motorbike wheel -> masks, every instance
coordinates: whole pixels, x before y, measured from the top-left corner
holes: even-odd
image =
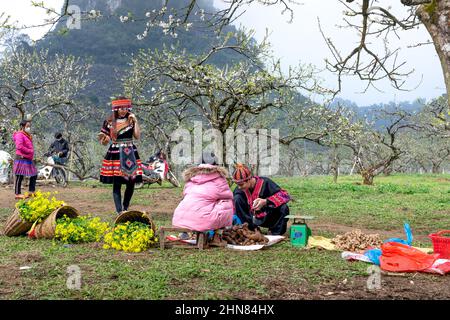
[[[180,187],[180,184],[178,180],[173,173],[169,170],[167,174],[167,178],[172,185],[176,187]]]
[[[136,183],[135,185],[135,189],[141,189],[142,188],[144,184],[142,182],[140,183]]]
[[[62,169],[56,168],[55,169],[55,176],[54,176],[56,183],[62,186],[62,187],[66,187],[67,185],[67,180],[65,174]]]

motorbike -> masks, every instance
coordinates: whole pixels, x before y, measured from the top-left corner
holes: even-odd
[[[4,184],[8,184],[12,183],[14,178],[12,170],[13,166],[13,160],[11,156],[8,152],[1,150],[0,151],[0,183]]]
[[[46,154],[47,158],[46,162],[51,165],[49,165],[38,167],[38,179],[43,179],[47,180],[51,178],[55,179],[56,183],[64,187],[67,186],[67,180],[65,170],[63,169],[50,166],[57,163],[58,157],[54,155],[50,155]],[[0,153],[0,183],[4,183],[8,184],[14,182],[13,165],[13,160],[10,154],[5,151],[1,150]],[[57,160],[55,163],[55,158]]]
[[[152,183],[157,183],[161,186],[163,181],[169,181],[172,185],[176,187],[180,187],[180,184],[178,180],[171,170],[166,158],[165,154],[160,150],[149,158],[147,162],[142,162],[143,176],[143,183],[136,186],[137,188],[141,188],[145,184],[149,187]]]
[[[61,160],[56,154],[52,153],[52,154],[47,153],[43,155],[47,157],[47,165],[38,168],[38,179],[43,179],[47,180],[51,178],[54,178],[57,184],[63,187],[67,187],[67,176],[65,171],[63,168],[59,168],[52,166],[56,164],[63,165]]]

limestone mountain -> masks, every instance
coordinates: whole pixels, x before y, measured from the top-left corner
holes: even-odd
[[[201,54],[213,46],[217,41],[216,36],[212,30],[197,24],[188,32],[179,29],[177,39],[165,34],[158,27],[151,29],[146,38],[140,40],[136,37],[145,30],[146,21],[145,16],[146,12],[161,8],[161,1],[131,0],[72,0],[69,4],[79,6],[82,11],[98,10],[102,13],[102,17],[96,20],[82,20],[80,29],[71,29],[67,31],[66,22],[60,22],[52,33],[40,40],[37,44],[38,48],[48,49],[51,54],[59,53],[75,55],[92,61],[91,78],[96,81],[84,94],[94,103],[106,107],[109,101],[109,97],[123,92],[122,78],[132,55],[143,49],[163,48],[163,45],[170,46],[175,45],[186,50],[190,54]],[[220,52],[211,62],[220,65],[234,63],[241,58],[235,53],[229,52]],[[199,2],[201,8],[207,11],[213,10],[212,1],[203,0]],[[185,6],[189,1],[186,0],[170,1],[174,8]],[[119,16],[131,16],[138,21],[126,23],[120,21]],[[235,27],[226,27],[225,32],[235,30]]]

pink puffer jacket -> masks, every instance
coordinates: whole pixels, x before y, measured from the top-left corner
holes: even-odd
[[[24,132],[20,131],[16,131],[13,135],[13,139],[16,146],[16,155],[21,156],[26,159],[32,160],[34,156],[34,147],[32,141]]]
[[[233,204],[233,195],[226,180],[228,174],[226,169],[221,167],[204,164],[188,169],[183,174],[186,183],[183,194],[183,199],[175,210],[172,222],[173,227],[187,228],[197,231],[203,231],[219,229],[232,225],[232,221],[234,209]]]

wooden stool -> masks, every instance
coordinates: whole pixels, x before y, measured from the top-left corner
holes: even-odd
[[[201,232],[192,230],[186,228],[166,227],[160,227],[159,232],[160,248],[163,250],[169,247],[192,248],[197,248],[201,250],[208,247],[207,239],[208,238],[205,232]],[[181,232],[192,233],[196,233],[196,247],[188,244],[182,244],[178,241],[174,241],[166,240],[166,232],[176,232],[183,233]]]

